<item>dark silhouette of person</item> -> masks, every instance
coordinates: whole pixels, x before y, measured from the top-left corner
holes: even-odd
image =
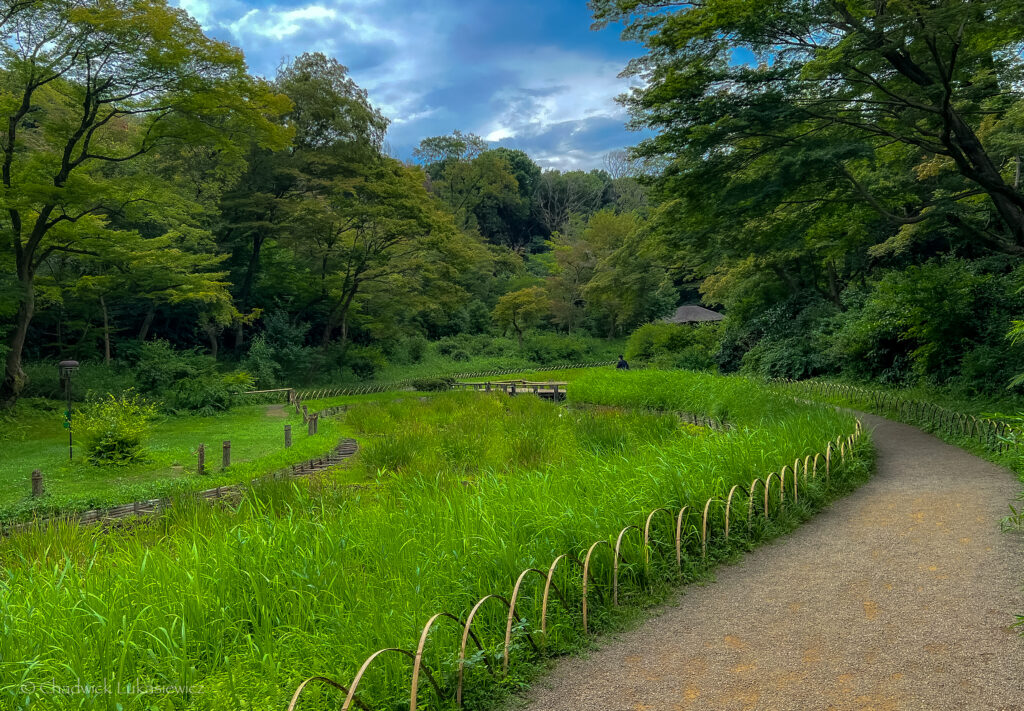
[[[631,369],[630,368],[628,363],[621,354],[618,357],[618,361],[616,365],[616,369],[627,370]]]

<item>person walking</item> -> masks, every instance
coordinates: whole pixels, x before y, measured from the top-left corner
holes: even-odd
[[[620,354],[618,357],[618,361],[615,368],[622,370],[629,370],[630,368],[628,362],[624,358],[624,356]]]

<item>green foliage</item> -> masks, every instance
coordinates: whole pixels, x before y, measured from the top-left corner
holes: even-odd
[[[523,339],[522,354],[533,362],[543,365],[548,364],[580,362],[586,360],[591,346],[584,338],[534,331]]]
[[[118,396],[109,395],[99,400],[86,404],[73,413],[72,427],[83,443],[90,463],[124,465],[141,460],[144,456],[144,444],[152,429],[152,424],[157,412],[156,405],[146,400],[140,394],[129,391]]]
[[[682,368],[696,370],[709,370],[714,368],[721,338],[721,327],[718,323],[696,324],[651,323],[640,327],[630,337],[627,343],[625,353],[627,360],[653,364],[663,368]]]
[[[72,381],[72,395],[76,401],[87,395],[118,394],[138,386],[133,369],[122,363],[107,366],[101,363],[84,362]],[[29,377],[29,385],[25,392],[30,397],[46,398],[64,401],[65,393],[64,383],[60,380],[58,362],[40,361],[26,364],[25,370]]]
[[[5,141],[3,210],[8,219],[0,266],[17,293],[17,327],[11,332],[6,371],[0,391],[5,399],[19,396],[26,382],[20,361],[35,307],[37,274],[47,274],[40,286],[58,286],[59,277],[50,259],[74,264],[80,274],[103,274],[117,267],[135,279],[140,254],[146,254],[147,288],[165,300],[194,300],[204,307],[203,320],[224,325],[233,315],[224,283],[209,270],[220,260],[196,257],[208,245],[209,231],[194,216],[203,214],[232,171],[238,135],[275,149],[287,145],[289,130],[270,121],[287,107],[287,100],[247,74],[241,51],[207,37],[185,13],[161,0],[117,0],[85,4],[68,0],[13,4],[0,27],[0,107],[10,126]],[[202,188],[180,174],[169,176],[166,169],[190,150],[222,157],[219,180],[202,179]],[[183,283],[172,277],[177,261],[170,250],[185,244],[197,259]],[[103,277],[90,290],[100,297],[109,284]],[[164,270],[150,268],[164,254]]]
[[[961,260],[946,260],[886,273],[866,296],[861,307],[849,310],[832,338],[832,352],[846,373],[896,382],[914,377],[942,383],[960,379],[1001,389],[1007,385],[1007,371],[989,367],[1002,359],[1002,369],[1024,361],[999,335],[1009,327],[1009,314],[1024,310],[1024,302],[1014,289],[1015,279],[983,272],[974,265]]]
[[[512,329],[516,334],[520,347],[522,347],[524,330],[538,323],[543,316],[549,311],[550,303],[546,293],[541,287],[529,287],[502,295],[493,311],[493,317],[497,325],[505,330]]]
[[[660,392],[704,393],[703,402],[757,400],[771,409],[751,417],[763,426],[692,436],[670,415],[565,409],[536,399],[451,393],[430,402],[381,403],[356,407],[349,414],[365,444],[361,488],[283,483],[258,488],[231,510],[182,502],[152,525],[93,536],[72,527],[33,532],[0,541],[0,562],[6,575],[0,594],[6,627],[0,639],[0,656],[16,663],[0,683],[0,694],[17,694],[21,683],[71,683],[77,678],[111,679],[111,687],[163,678],[168,668],[183,676],[176,682],[204,688],[190,700],[167,696],[169,704],[284,708],[295,686],[308,675],[355,668],[371,651],[388,646],[414,647],[426,619],[440,609],[463,614],[483,595],[510,590],[522,569],[546,565],[564,551],[577,555],[659,506],[691,507],[685,530],[699,528],[702,502],[822,446],[851,429],[851,419],[829,408],[797,407],[781,398],[763,400],[755,388],[690,373],[672,373],[657,385]],[[800,487],[800,506],[788,505],[767,525],[758,517],[747,526],[739,505],[728,545],[721,536],[710,537],[708,560],[727,558],[809,515],[831,496],[821,477]],[[683,550],[685,575],[676,578],[670,524],[655,524],[651,575],[644,577],[630,564],[620,570],[624,607],[652,599],[641,591],[659,579],[689,580],[703,572],[698,538],[691,536]],[[408,705],[408,661],[385,656],[360,687],[361,698],[383,707]],[[578,630],[578,612],[549,605],[548,650],[562,654],[590,643]],[[454,671],[461,629],[438,626],[431,638],[432,668]],[[506,614],[483,609],[474,628],[499,664]],[[479,689],[495,688],[481,662],[466,667],[469,706],[483,703]],[[528,620],[538,619],[541,588],[523,587],[517,610]],[[608,376],[600,402],[609,406],[638,373]],[[594,597],[591,610],[595,630],[612,626],[617,608]],[[521,685],[527,646],[513,644],[509,685]],[[567,575],[558,582],[567,599],[579,599],[579,575]],[[627,537],[622,554],[626,561],[643,560],[642,547]],[[595,579],[608,580],[610,557],[594,555]],[[80,702],[83,711],[103,709],[108,700],[89,696]],[[434,707],[445,703],[425,687],[420,703]],[[131,621],[128,625],[96,624],[98,618]],[[833,482],[859,470],[833,471]],[[308,702],[327,702],[314,691]],[[693,407],[696,399],[673,403]],[[149,653],[156,638],[160,652]]]
[[[302,380],[309,368],[313,350],[305,345],[310,328],[308,323],[293,321],[286,312],[278,310],[266,315],[260,321],[263,330],[251,342],[247,358],[242,361],[242,367],[247,371],[253,373],[262,388],[292,384]]]
[[[167,341],[158,340],[144,343],[139,351],[135,374],[135,379],[141,391],[160,399],[168,410],[175,412],[190,412],[208,415],[229,409],[235,402],[238,394],[253,387],[255,382],[252,376],[244,372],[225,374],[218,371],[216,361],[211,357],[192,351],[180,351],[173,349]]]
[[[837,309],[817,294],[805,293],[799,296],[776,303],[745,319],[730,319],[726,326],[721,350],[718,357],[722,368],[756,374],[768,378],[803,378],[826,372],[835,367],[835,362],[829,351],[833,343],[829,333]]]
[[[270,389],[281,383],[281,376],[282,368],[275,358],[275,354],[273,350],[268,344],[265,337],[261,334],[254,337],[250,345],[248,354],[244,362],[247,372],[251,373],[256,386],[262,389]]]
[[[251,376],[244,372],[225,374],[210,371],[186,377],[176,382],[165,394],[167,406],[174,412],[183,413],[189,412],[208,416],[218,412],[225,412],[235,404],[240,393],[253,388],[254,382]]]
[[[375,346],[355,346],[350,348],[346,355],[346,362],[358,379],[370,379],[378,371],[387,366],[388,361],[382,350]]]
[[[409,386],[414,390],[424,392],[439,392],[448,391],[455,382],[454,378],[442,377],[436,378],[420,378],[414,379],[409,382]]]

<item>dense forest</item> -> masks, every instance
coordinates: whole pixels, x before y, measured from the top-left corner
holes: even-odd
[[[494,147],[469,131],[424,138],[409,161],[388,155],[388,121],[337,59],[313,52],[285,60],[273,78],[252,77],[239,49],[209,38],[187,13],[159,0],[5,0],[0,18],[1,198],[0,352],[6,363],[1,400],[33,394],[33,365],[70,357],[133,373],[139,387],[169,388],[187,372],[191,388],[291,384],[371,377],[387,364],[415,363],[432,353],[458,361],[526,349],[536,361],[583,359],[603,340],[634,334],[628,355],[676,365],[788,377],[840,374],[898,384],[921,382],[992,392],[1005,389],[1024,361],[1010,334],[1024,310],[1024,192],[1021,185],[1024,103],[1020,88],[1024,6],[1004,0],[889,3],[695,2],[671,13],[659,2],[593,0],[596,26],[618,23],[648,50],[627,69],[643,82],[624,99],[635,125],[654,136],[589,172],[545,170],[522,151]],[[697,301],[727,314],[723,324],[699,327],[652,324],[681,304]]]

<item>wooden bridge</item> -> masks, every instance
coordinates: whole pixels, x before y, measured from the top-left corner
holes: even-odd
[[[525,393],[536,395],[543,398],[555,401],[565,400],[568,382],[536,382],[524,380],[506,380],[504,381],[470,382],[457,382],[452,385],[453,389],[470,389],[480,392],[500,391],[511,396]]]

